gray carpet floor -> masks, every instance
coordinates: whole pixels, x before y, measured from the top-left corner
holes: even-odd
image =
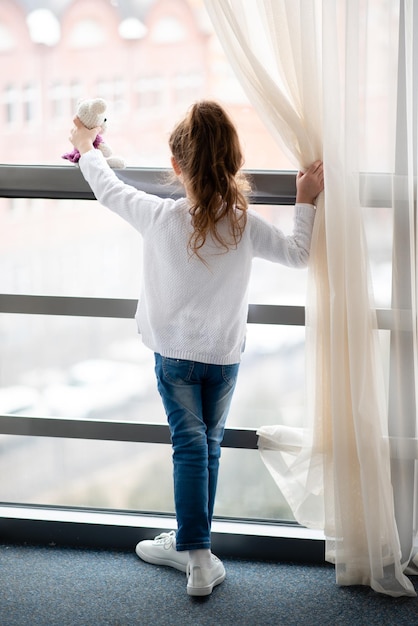
[[[327,565],[308,565],[223,559],[227,572],[227,579],[206,598],[191,598],[186,593],[186,578],[184,574],[169,568],[153,566],[140,561],[134,553],[128,552],[40,546],[0,545],[0,626],[212,626],[308,626],[348,625],[411,626],[418,625],[418,598],[391,598],[377,594],[366,587],[337,587],[334,569]],[[418,592],[418,576],[413,581]]]

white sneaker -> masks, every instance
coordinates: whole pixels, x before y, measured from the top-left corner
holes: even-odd
[[[149,563],[157,565],[169,566],[186,573],[189,557],[189,551],[176,551],[176,534],[174,530],[168,533],[164,532],[159,535],[153,540],[145,540],[138,543],[135,550],[137,555],[143,560]]]
[[[214,555],[212,555],[212,566],[209,568],[205,568],[198,566],[193,566],[189,563],[187,567],[187,575],[188,579],[187,586],[187,594],[193,596],[203,596],[210,595],[212,592],[214,587],[222,583],[226,575],[224,567],[221,561]]]

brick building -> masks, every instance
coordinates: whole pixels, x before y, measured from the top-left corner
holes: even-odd
[[[104,97],[109,103],[109,142],[135,164],[162,165],[165,136],[160,138],[193,100],[204,96],[208,81],[208,32],[201,26],[197,9],[185,0],[120,0],[112,2],[108,0],[3,0],[0,5],[0,89],[1,97],[0,120],[3,129],[0,158],[2,162],[57,163],[57,156],[62,153],[77,100],[81,97]]]
[[[0,122],[3,130],[0,148],[0,162],[62,164],[60,156],[69,146],[67,141],[69,126],[79,97],[104,97],[109,103],[108,141],[116,152],[123,155],[131,166],[168,166],[168,157],[166,143],[167,135],[174,124],[194,100],[205,97],[217,98],[226,106],[236,121],[243,141],[248,167],[264,169],[274,167],[278,169],[289,167],[244,96],[223,56],[203,6],[203,0],[3,0],[0,4]]]

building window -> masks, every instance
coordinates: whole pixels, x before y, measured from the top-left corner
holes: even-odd
[[[16,46],[16,42],[15,38],[10,30],[7,25],[0,22],[0,52],[7,52],[12,50]]]
[[[158,114],[158,110],[162,105],[164,101],[164,94],[167,84],[165,80],[161,77],[156,76],[154,77],[144,77],[139,79],[136,84],[137,104],[138,109],[142,113],[154,115]]]
[[[70,114],[68,108],[68,91],[66,87],[60,82],[56,82],[51,88],[50,92],[51,110],[51,115],[54,120],[61,118],[66,114],[67,120]]]
[[[102,45],[106,42],[106,34],[101,24],[96,20],[87,17],[79,21],[73,28],[69,38],[69,46],[76,49],[83,48],[93,48]]]
[[[70,83],[69,91],[70,111],[70,115],[74,115],[77,109],[78,103],[82,97],[82,93],[83,89],[82,84],[79,80],[72,80]]]
[[[23,116],[23,121],[26,123],[32,123],[35,121],[36,113],[36,100],[38,93],[34,83],[31,83],[24,86],[22,94]]]
[[[5,123],[8,125],[16,124],[18,120],[18,91],[15,87],[11,85],[7,85],[4,90],[3,95],[4,111],[4,115]]]
[[[178,74],[173,80],[174,99],[179,103],[184,103],[185,108],[191,102],[200,98],[203,91],[203,81],[202,76],[198,73],[189,72]]]
[[[167,16],[160,19],[152,28],[149,36],[152,42],[158,44],[179,43],[187,39],[187,32],[183,23],[175,16]]]

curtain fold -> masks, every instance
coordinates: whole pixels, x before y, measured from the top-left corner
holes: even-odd
[[[413,34],[418,32],[418,11],[414,7],[414,0],[405,0],[400,6],[399,41],[399,67],[397,89],[396,141],[394,147],[395,160],[392,177],[392,203],[394,215],[394,239],[392,269],[393,276],[392,287],[393,326],[391,334],[391,370],[389,394],[389,431],[392,454],[392,479],[394,490],[396,516],[401,543],[402,561],[410,574],[418,574],[418,548],[417,541],[418,523],[417,494],[418,486],[417,463],[418,456],[417,435],[418,359],[417,346],[417,257],[416,188],[418,161],[417,113],[418,109],[418,46]]]
[[[297,520],[304,525],[323,529],[326,537],[326,559],[335,564],[337,583],[343,585],[363,584],[388,595],[416,595],[405,573],[395,514],[391,474],[386,393],[381,361],[376,316],[370,286],[368,255],[360,198],[360,170],[368,165],[365,139],[368,102],[364,94],[369,90],[374,46],[381,46],[386,27],[391,36],[385,41],[388,69],[397,55],[397,41],[392,34],[399,22],[399,14],[390,0],[266,0],[244,3],[240,0],[205,0],[206,7],[229,60],[247,95],[273,136],[293,159],[296,166],[302,169],[318,158],[323,158],[325,170],[325,192],[318,202],[310,259],[306,330],[308,399],[305,423],[299,428],[268,426],[259,428],[259,447],[263,460],[288,501]],[[396,91],[396,71],[387,70],[388,93]],[[370,25],[376,16],[383,22],[382,30],[376,37]],[[374,152],[391,148],[389,143]]]

